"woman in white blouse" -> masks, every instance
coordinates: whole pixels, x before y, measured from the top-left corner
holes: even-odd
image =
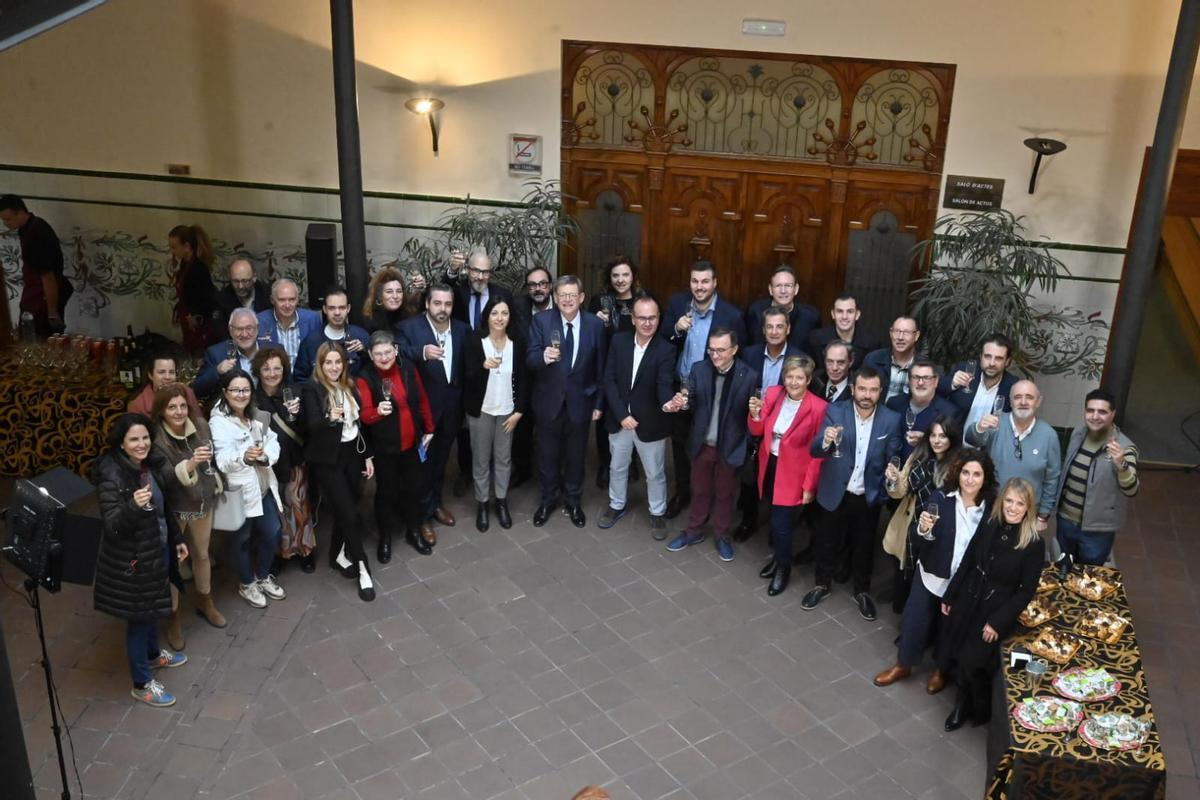
[[[513,309],[503,298],[491,298],[480,314],[480,329],[466,339],[464,362],[465,374],[464,405],[470,435],[475,498],[477,502],[476,528],[483,533],[490,527],[491,499],[494,493],[494,506],[498,523],[507,530],[513,523],[507,505],[507,493],[510,479],[513,432],[527,408],[529,383],[523,353],[525,348],[512,319]]]
[[[886,686],[911,675],[912,669],[919,664],[931,637],[931,631],[943,595],[962,561],[971,540],[995,499],[997,488],[994,465],[985,451],[965,447],[957,455],[947,471],[942,490],[934,493],[914,522],[915,534],[912,538],[916,570],[910,593],[903,612],[897,662],[874,678],[875,685]],[[934,669],[926,683],[927,693],[934,694],[944,689],[945,681],[940,670]]]

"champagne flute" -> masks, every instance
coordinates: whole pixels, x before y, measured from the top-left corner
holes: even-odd
[[[1119,434],[1120,432],[1118,427],[1114,422],[1108,440],[1111,442],[1119,442]],[[1112,462],[1114,460],[1111,454],[1106,447],[1105,452],[1105,460]]]
[[[613,324],[614,312],[614,304],[613,297],[606,293],[600,295],[600,300],[601,310],[605,313],[606,317],[605,325],[610,328]]]
[[[992,412],[994,416],[998,417],[1005,412],[1005,405],[1006,407],[1005,398],[1001,395],[997,395],[994,401]]]
[[[211,461],[211,456],[205,459],[204,463],[201,469],[204,474],[210,476],[214,474],[214,472]],[[195,450],[203,448],[211,448],[211,442],[198,438],[193,449],[193,457],[195,454]]]
[[[561,331],[556,328],[550,332],[550,346],[556,349],[561,349],[562,341]],[[561,352],[559,357],[561,359]]]
[[[911,432],[915,427],[917,420],[917,413],[910,407],[906,410],[905,417],[905,423],[908,431]]]
[[[382,381],[381,390],[381,400],[390,404],[392,402],[393,392],[393,387],[390,380],[386,379]]]
[[[974,381],[978,371],[978,363],[975,359],[966,361],[964,370],[969,376],[968,383],[961,389],[965,393],[971,393],[971,385]]]
[[[892,456],[889,460],[889,465],[898,471],[901,469],[902,463],[902,459],[898,456]],[[890,491],[896,487],[896,480],[889,478],[886,482]]]
[[[755,387],[752,391],[752,397],[760,401],[763,399],[763,391],[761,387]]]
[[[283,404],[285,407],[285,413],[289,419],[293,419],[293,415],[290,407],[295,399],[294,389],[285,386],[281,391],[281,397]]]
[[[938,520],[940,515],[938,504],[934,502],[930,502],[925,505],[924,512],[932,518],[932,526],[936,526]],[[933,527],[926,533],[921,534],[918,525],[918,533],[927,539],[933,539]]]
[[[834,434],[834,445],[833,458],[841,458],[842,454],[840,450],[840,446],[843,436],[844,426],[840,425],[833,426]]]
[[[262,450],[264,445],[265,433],[262,424],[255,420],[251,425],[251,433],[254,447],[257,449]]]
[[[692,390],[691,381],[689,378],[683,378],[680,382],[679,392],[684,401],[683,408],[686,409],[690,406],[690,398]]]

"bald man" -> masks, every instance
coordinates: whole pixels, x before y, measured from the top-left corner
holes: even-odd
[[[252,263],[247,259],[239,258],[232,261],[229,266],[230,283],[218,292],[217,300],[222,322],[227,323],[232,312],[238,308],[247,308],[256,314],[271,308],[270,288],[264,281],[257,279]]]

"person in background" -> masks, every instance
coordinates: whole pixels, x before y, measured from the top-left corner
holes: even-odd
[[[1057,542],[1062,552],[1071,556],[1075,563],[1102,565],[1109,559],[1116,533],[1126,518],[1128,498],[1135,497],[1139,489],[1137,468],[1138,448],[1115,424],[1115,399],[1107,389],[1096,388],[1085,396],[1084,423],[1073,430],[1067,449],[1058,489]]]
[[[931,630],[939,615],[938,608],[946,588],[958,571],[971,541],[995,499],[996,483],[993,466],[985,452],[970,448],[960,451],[949,466],[943,489],[934,492],[929,502],[922,506],[911,537],[917,579],[913,582],[904,607],[896,663],[874,677],[875,685],[884,687],[910,676],[914,667],[919,665],[931,637]],[[927,680],[926,693],[935,694],[944,689],[945,677],[936,667]]]
[[[1007,402],[1017,378],[1006,370],[1012,363],[1014,347],[1012,341],[1004,334],[994,333],[984,339],[977,363],[965,361],[959,362],[941,378],[938,384],[938,395],[954,404],[963,422],[964,431],[969,431],[981,417],[995,411],[997,398]]]
[[[166,500],[191,556],[190,563],[196,595],[196,613],[215,628],[226,628],[226,619],[216,608],[212,598],[211,563],[209,551],[213,511],[222,488],[220,477],[212,467],[214,452],[208,424],[190,407],[188,388],[182,384],[172,382],[157,390],[152,407],[154,452],[162,456],[168,466],[173,468],[173,478],[164,482]],[[178,592],[172,587],[172,614],[168,621],[166,639],[173,649],[182,650],[184,646],[180,617]]]
[[[553,307],[550,294],[552,283],[551,275],[544,267],[536,266],[527,271],[525,278],[525,292],[516,297],[514,304],[514,330],[524,341],[528,341],[530,327],[536,314],[546,311]],[[510,479],[510,488],[515,489],[527,482],[533,475],[534,435],[533,409],[531,404],[527,413],[523,416],[514,433],[513,452],[513,473]]]
[[[389,564],[392,554],[392,543],[396,526],[403,521],[406,541],[421,555],[431,555],[437,538],[426,520],[424,509],[427,491],[422,455],[432,439],[435,423],[420,374],[412,363],[401,356],[393,335],[388,331],[376,331],[371,337],[369,352],[373,364],[357,379],[357,388],[363,404],[362,420],[373,450],[376,473],[375,512],[378,533],[377,558],[381,564]]]
[[[939,667],[943,674],[952,677],[958,688],[954,708],[944,725],[946,732],[956,730],[969,720],[976,724],[984,724],[990,719],[991,683],[996,667],[1000,643],[1012,633],[1020,613],[1035,595],[1045,557],[1045,546],[1036,528],[1034,486],[1022,478],[1013,478],[1004,483],[991,512],[972,538],[958,569],[942,595],[941,612],[944,617],[938,652]]]
[[[366,359],[366,352],[369,335],[364,329],[349,322],[350,306],[347,291],[338,285],[327,290],[323,304],[323,312],[326,324],[311,333],[302,341],[299,353],[293,367],[294,378],[301,383],[309,380],[315,365],[316,354],[321,345],[329,343],[341,344],[348,360],[347,365],[351,376],[357,375]]]
[[[764,342],[764,312],[773,307],[783,309],[788,321],[788,343],[798,354],[807,352],[810,334],[819,324],[820,314],[813,306],[798,302],[798,284],[795,272],[790,266],[782,265],[773,269],[768,286],[769,296],[755,301],[748,307],[745,319],[746,327],[750,340],[744,350],[743,355]],[[811,353],[815,358],[820,353]]]
[[[945,414],[935,419],[929,427],[928,435],[922,438],[908,456],[900,469],[893,463],[889,463],[885,471],[885,488],[889,496],[899,502],[888,524],[884,539],[884,551],[898,559],[893,574],[892,608],[896,614],[902,613],[912,583],[914,563],[910,530],[912,520],[929,501],[933,494],[943,487],[948,469],[958,452],[963,437],[957,415]]]
[[[233,369],[238,369],[247,374],[251,372],[251,363],[261,344],[266,342],[259,335],[257,318],[252,310],[246,309],[236,309],[230,316],[228,328],[230,337],[227,341],[212,345],[206,351],[202,366],[193,383],[193,387],[197,395],[207,397],[212,394],[226,374]]]
[[[138,413],[148,416],[153,416],[154,399],[157,392],[167,386],[177,382],[177,364],[175,356],[169,352],[156,351],[150,353],[143,363],[143,373],[146,377],[146,383],[142,390],[127,403],[127,410],[132,413]],[[192,416],[197,417],[201,414],[200,404],[191,388],[184,386],[185,394]]]
[[[283,278],[275,281],[271,290],[271,309],[259,312],[257,316],[260,336],[267,341],[282,348],[287,355],[290,363],[294,364],[298,356],[301,342],[322,327],[321,316],[318,312],[299,306],[299,291],[297,286],[291,279]]]
[[[393,267],[384,267],[375,273],[368,286],[367,296],[363,303],[362,314],[365,328],[372,333],[379,330],[386,330],[398,335],[400,323],[409,316],[406,304],[405,289],[401,273]]]
[[[868,353],[862,363],[871,366],[883,376],[885,383],[885,403],[901,395],[907,395],[910,390],[910,378],[909,373],[918,356],[918,344],[921,333],[914,318],[907,316],[899,316],[893,322],[889,330],[890,348],[881,348]]]
[[[22,289],[18,309],[32,314],[35,333],[42,338],[65,331],[64,316],[67,302],[73,293],[73,287],[64,274],[64,260],[60,241],[53,228],[43,219],[30,213],[22,198],[11,194],[0,195],[0,221],[8,230],[17,230],[21,251],[21,269]]]
[[[173,311],[173,321],[181,327],[184,348],[191,354],[199,354],[220,338],[225,323],[219,317],[216,288],[212,280],[210,265],[213,257],[212,246],[207,233],[199,225],[177,225],[168,233],[168,247],[176,267],[174,281],[176,301]]]
[[[248,308],[257,314],[271,309],[270,288],[266,282],[256,277],[253,265],[249,259],[237,258],[229,263],[229,284],[217,292],[217,302],[220,322],[226,323],[235,308]]]
[[[315,523],[310,498],[308,468],[304,460],[304,437],[300,414],[300,392],[291,379],[290,361],[282,348],[272,345],[259,349],[252,363],[252,376],[257,381],[255,403],[258,410],[270,416],[270,425],[280,445],[280,455],[272,467],[279,487],[282,504],[280,550],[271,574],[277,575],[289,559],[297,558],[303,572],[311,574],[316,568],[316,546]]]
[[[357,579],[359,598],[366,603],[375,600],[375,591],[363,542],[365,528],[359,506],[364,478],[368,480],[374,476],[373,454],[360,429],[362,399],[348,372],[346,353],[338,342],[325,342],[317,350],[312,380],[303,386],[301,406],[306,441],[305,458],[319,486],[323,503],[327,504],[334,518],[330,551],[333,564],[345,577]]]
[[[849,345],[839,340],[834,340],[826,345],[821,355],[822,361],[822,368],[815,380],[815,389],[827,403],[832,403],[852,399],[852,388],[850,378],[850,368],[853,355],[853,350]]]
[[[269,417],[255,407],[251,375],[236,366],[224,373],[220,381],[220,395],[211,412],[210,423],[217,467],[224,478],[227,492],[232,491],[241,498],[245,515],[245,522],[231,537],[232,561],[238,574],[240,596],[254,608],[265,608],[270,600],[282,601],[287,595],[270,571],[274,557],[278,551],[281,531],[282,496],[272,467],[280,456],[280,446]]]
[[[97,558],[94,588],[94,608],[127,622],[126,649],[132,682],[131,697],[153,707],[169,707],[177,701],[153,675],[155,669],[180,667],[187,662],[186,654],[159,648],[157,622],[172,613],[171,585],[180,586],[176,563],[188,557],[187,546],[181,540],[174,515],[167,506],[163,486],[173,479],[165,459],[152,452],[150,419],[143,415],[126,413],[116,419],[108,435],[108,450],[96,460],[92,475],[104,530]]]
[[[742,311],[734,305],[718,297],[717,267],[709,261],[698,260],[690,268],[689,291],[677,293],[670,298],[664,320],[670,327],[664,326],[660,331],[677,349],[676,379],[678,387],[690,376],[692,367],[705,359],[710,330],[720,327],[730,331],[735,342],[747,342]],[[675,493],[668,502],[667,519],[673,519],[690,504],[691,466],[688,456],[690,434],[693,426],[691,407],[685,405],[672,417],[672,453],[675,475]]]
[[[886,402],[885,406],[901,415],[905,422],[905,435],[900,454],[905,459],[922,440],[934,420],[943,415],[957,415],[958,409],[950,402],[936,395],[937,378],[936,368],[932,361],[916,358],[908,368],[909,391],[898,393]]]
[[[759,573],[760,578],[769,579],[768,595],[775,596],[783,592],[788,585],[792,563],[792,537],[799,513],[815,496],[823,459],[811,455],[810,448],[819,431],[827,403],[807,391],[816,364],[806,355],[790,356],[783,366],[783,386],[769,386],[761,399],[752,396],[749,401],[748,429],[750,434],[764,439],[765,451],[760,451],[758,467],[758,488],[761,498],[770,504],[773,556]]]
[[[484,248],[473,248],[468,256],[458,249],[452,252],[445,275],[445,283],[454,287],[453,317],[467,324],[470,329],[477,330],[481,324],[483,308],[494,298],[501,298],[511,303],[513,299],[512,293],[505,287],[490,280],[494,275],[493,263]],[[465,273],[463,269],[464,262],[466,267]]]
[[[849,294],[842,294],[835,299],[831,313],[833,325],[817,329],[810,334],[808,350],[811,353],[824,353],[827,345],[836,340],[841,341],[850,346],[852,358],[849,367],[851,371],[863,365],[866,355],[880,347],[879,341],[857,324],[862,315],[855,297]],[[882,378],[886,383],[888,379],[886,375]]]

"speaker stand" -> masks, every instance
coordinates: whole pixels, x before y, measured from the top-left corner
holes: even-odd
[[[34,580],[27,578],[24,582],[24,587],[28,595],[30,604],[34,611],[37,632],[42,654],[42,665],[45,677],[48,702],[52,721],[51,727],[54,735],[62,789],[61,800],[70,800],[70,795],[62,743],[62,734],[58,719],[56,690],[53,682],[51,665],[47,649],[38,584]]]

